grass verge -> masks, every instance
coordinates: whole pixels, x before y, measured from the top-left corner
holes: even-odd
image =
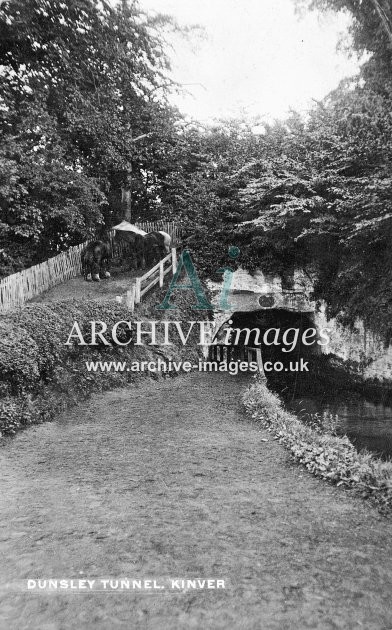
[[[246,411],[255,421],[260,422],[269,431],[275,435],[284,446],[288,448],[295,461],[303,465],[313,474],[338,486],[343,486],[355,491],[363,497],[372,501],[383,514],[392,512],[392,462],[386,462],[365,451],[358,452],[346,436],[338,436],[324,427],[308,426],[300,421],[295,415],[285,410],[282,402],[277,395],[270,391],[264,382],[258,381],[248,388],[244,394],[243,401]]]

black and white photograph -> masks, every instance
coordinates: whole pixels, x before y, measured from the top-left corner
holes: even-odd
[[[0,630],[392,630],[392,0],[0,0]]]

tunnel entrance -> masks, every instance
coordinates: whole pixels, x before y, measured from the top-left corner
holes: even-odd
[[[219,344],[226,344],[228,339],[231,343],[230,356],[236,359],[236,349],[246,346],[260,348],[264,366],[264,372],[269,388],[277,392],[289,410],[295,413],[301,421],[314,427],[331,426],[339,434],[348,436],[357,448],[366,448],[388,459],[392,457],[392,406],[389,400],[383,403],[374,398],[374,391],[363,392],[363,383],[348,380],[347,376],[328,354],[322,353],[322,345],[326,345],[325,340],[325,331],[316,329],[312,312],[291,311],[284,309],[266,309],[256,311],[236,312],[220,328],[216,337]],[[265,370],[266,361],[280,365],[282,369],[269,371]],[[314,336],[304,340],[304,333],[311,329],[317,332]],[[302,360],[306,365],[306,370],[292,370],[291,367],[300,366]],[[263,335],[272,330],[265,339]],[[287,332],[286,345],[283,338]],[[312,338],[315,343],[308,345]]]
[[[320,359],[322,363],[322,345],[325,341],[315,325],[312,313],[291,311],[283,309],[267,309],[263,310],[244,312],[235,312],[221,328],[217,336],[220,343],[224,343],[238,348],[244,346],[260,348],[263,362],[269,369],[265,369],[265,375],[269,384],[275,389],[299,390],[309,388],[309,383],[319,381],[320,373]]]

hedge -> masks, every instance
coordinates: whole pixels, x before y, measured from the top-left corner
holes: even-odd
[[[165,313],[155,311],[152,307],[159,301],[155,295],[138,310],[137,315],[131,316],[127,308],[113,301],[85,301],[71,300],[56,302],[32,304],[17,312],[0,318],[0,333],[2,341],[0,347],[0,436],[13,435],[18,429],[33,423],[39,423],[49,419],[70,404],[76,404],[91,393],[125,385],[141,376],[135,372],[87,372],[84,361],[157,361],[158,355],[162,358],[193,360],[197,354],[196,346],[191,343],[197,340],[190,337],[190,345],[158,346],[119,346],[115,344],[92,346],[65,345],[75,320],[79,323],[83,335],[87,338],[91,320],[104,321],[109,329],[118,321],[140,321],[166,318]],[[176,319],[194,319],[194,311],[190,311],[185,296],[180,301],[181,312],[176,314]],[[173,318],[173,311],[169,311],[167,318]]]

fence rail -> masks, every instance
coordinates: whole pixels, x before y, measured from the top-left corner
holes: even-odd
[[[214,361],[228,363],[232,361],[236,361],[238,362],[243,361],[248,363],[253,362],[257,363],[259,373],[264,376],[264,370],[261,351],[262,349],[250,346],[232,346],[221,344],[214,344],[209,347],[209,358]]]
[[[176,248],[172,248],[171,252],[166,257],[162,259],[153,267],[143,275],[135,279],[135,280],[130,289],[126,294],[126,304],[132,313],[133,312],[136,304],[139,304],[144,296],[157,284],[161,287],[163,286],[165,276],[170,272],[175,273],[177,268],[177,257]]]
[[[0,280],[0,314],[23,306],[25,302],[39,295],[45,291],[65,281],[81,274],[81,253],[88,240],[46,261]],[[142,222],[136,223],[137,227],[146,231],[165,231],[171,235],[173,244],[178,243],[180,236],[180,230],[174,222],[160,220],[155,222]],[[113,244],[114,231],[111,235],[111,244]]]

